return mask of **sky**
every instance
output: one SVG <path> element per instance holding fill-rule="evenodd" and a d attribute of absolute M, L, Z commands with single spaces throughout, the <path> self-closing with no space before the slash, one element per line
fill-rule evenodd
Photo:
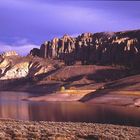
<path fill-rule="evenodd" d="M 140 29 L 140 1 L 103 1 L 97 0 L 99 1 L 87 0 L 0 0 L 0 52 L 12 50 L 16 50 L 20 55 L 26 55 L 33 48 L 39 48 L 41 44 L 47 40 L 50 40 L 55 37 L 61 37 L 65 34 L 68 34 L 72 36 L 76 36 L 82 33 L 86 32 L 90 32 L 95 33 L 95 32 L 114 31 L 131 30 L 136 29 Z"/>

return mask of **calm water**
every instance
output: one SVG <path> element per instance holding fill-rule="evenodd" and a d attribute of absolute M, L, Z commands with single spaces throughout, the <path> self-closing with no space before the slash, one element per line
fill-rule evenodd
<path fill-rule="evenodd" d="M 91 105 L 83 103 L 77 102 L 38 102 L 22 101 L 25 97 L 34 96 L 31 94 L 20 92 L 21 93 L 11 92 L 0 92 L 0 118 L 7 118 L 23 120 L 42 121 L 62 121 L 83 122 L 94 122 L 103 123 L 122 124 L 127 125 L 140 126 L 140 108 L 120 107 L 109 106 L 101 105 Z"/>

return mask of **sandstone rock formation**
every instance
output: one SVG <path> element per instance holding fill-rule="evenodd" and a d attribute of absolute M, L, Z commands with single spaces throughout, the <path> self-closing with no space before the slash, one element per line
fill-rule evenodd
<path fill-rule="evenodd" d="M 28 75 L 29 68 L 28 70 L 29 63 L 27 62 L 23 62 L 18 64 L 17 64 L 12 67 L 10 64 L 9 67 L 3 71 L 4 72 L 0 74 L 3 74 L 1 76 L 3 77 L 0 78 L 1 80 L 8 79 L 13 79 L 25 77 Z"/>
<path fill-rule="evenodd" d="M 13 51 L 7 51 L 9 52 L 5 52 L 0 55 L 2 57 L 14 56 L 18 56 L 17 52 Z"/>
<path fill-rule="evenodd" d="M 37 58 L 28 56 L 26 57 L 21 57 L 15 54 L 16 55 L 10 55 L 14 53 L 8 53 L 4 53 L 7 55 L 1 55 L 0 68 L 0 80 L 15 79 L 26 77 L 33 77 L 40 74 L 47 73 L 49 71 L 54 69 L 54 68 L 53 64 L 47 62 L 47 60 L 45 63 L 43 59 L 41 58 Z"/>
<path fill-rule="evenodd" d="M 35 48 L 31 50 L 30 53 L 32 56 L 39 56 L 40 54 L 40 50 L 41 49 Z"/>
<path fill-rule="evenodd" d="M 77 61 L 81 61 L 82 64 L 105 64 L 103 65 L 111 64 L 115 64 L 124 65 L 130 67 L 139 67 L 140 59 L 140 30 L 133 30 L 135 31 L 115 32 L 106 32 L 91 34 L 93 33 L 85 33 L 75 38 L 73 38 L 67 35 L 65 35 L 61 38 L 55 38 L 51 41 L 46 41 L 46 42 L 42 44 L 40 49 L 35 49 L 31 50 L 30 54 L 34 56 L 37 56 L 50 59 L 59 59 L 64 61 L 66 65 L 71 65 L 75 63 Z"/>

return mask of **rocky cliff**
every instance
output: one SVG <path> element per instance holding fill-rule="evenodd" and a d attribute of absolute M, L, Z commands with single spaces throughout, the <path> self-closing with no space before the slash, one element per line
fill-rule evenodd
<path fill-rule="evenodd" d="M 41 45 L 40 49 L 35 48 L 29 53 L 34 56 L 38 56 L 43 58 L 54 59 L 59 59 L 64 61 L 66 65 L 72 65 L 77 61 L 81 61 L 82 64 L 101 64 L 105 65 L 110 64 L 115 64 L 124 65 L 130 67 L 139 67 L 140 59 L 140 30 L 132 30 L 134 31 L 114 32 L 106 32 L 91 34 L 93 33 L 85 33 L 74 38 L 67 35 L 65 35 L 61 38 L 55 38 L 51 41 L 47 41 Z"/>
<path fill-rule="evenodd" d="M 12 51 L 13 52 L 7 52 L 0 55 L 0 80 L 15 79 L 26 77 L 33 77 L 40 74 L 46 73 L 51 70 L 55 69 L 55 68 L 54 64 L 46 60 L 45 59 L 45 62 L 43 58 L 34 57 L 30 56 L 24 57 L 20 57 L 17 53 Z"/>
<path fill-rule="evenodd" d="M 21 57 L 14 51 L 7 52 L 0 55 L 0 80 L 11 79 L 26 77 L 33 77 L 37 75 L 45 73 L 56 68 L 56 65 L 61 65 L 64 61 L 66 65 L 72 65 L 79 61 L 84 65 L 88 64 L 103 65 L 113 65 L 111 64 L 120 65 L 124 65 L 128 67 L 137 69 L 140 68 L 140 30 L 133 30 L 135 31 L 115 32 L 106 32 L 91 34 L 93 33 L 85 33 L 74 38 L 67 35 L 65 35 L 61 38 L 55 38 L 51 41 L 47 41 L 41 45 L 40 49 L 35 48 L 30 51 L 30 55 L 26 57 Z"/>

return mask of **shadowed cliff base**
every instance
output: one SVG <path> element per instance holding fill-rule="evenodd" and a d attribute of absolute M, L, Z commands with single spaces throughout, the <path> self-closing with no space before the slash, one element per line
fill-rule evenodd
<path fill-rule="evenodd" d="M 87 66 L 76 65 L 72 66 L 61 66 L 63 67 L 53 69 L 45 73 L 39 74 L 35 76 L 28 76 L 28 75 L 24 78 L 13 79 L 5 80 L 0 80 L 1 84 L 0 86 L 1 90 L 20 90 L 20 88 L 26 91 L 36 90 L 36 92 L 40 90 L 40 93 L 44 92 L 47 93 L 47 87 L 49 86 L 48 90 L 52 91 L 51 86 L 55 89 L 55 85 L 59 85 L 57 89 L 58 90 L 60 90 L 60 87 L 63 86 L 67 88 L 71 88 L 86 89 L 87 85 L 88 86 L 92 89 L 95 89 L 97 85 L 97 88 L 100 84 L 102 85 L 107 82 L 115 80 L 121 78 L 125 77 L 131 73 L 129 72 L 132 72 L 127 69 L 119 67 L 103 66 L 89 65 Z M 39 87 L 43 87 L 45 88 L 44 91 L 39 88 Z"/>
<path fill-rule="evenodd" d="M 131 76 L 110 82 L 106 84 L 105 84 L 103 89 L 100 89 L 93 93 L 90 93 L 84 96 L 80 101 L 85 102 L 91 103 L 104 104 L 118 105 L 129 106 L 140 106 L 140 75 L 134 75 L 136 76 Z"/>

